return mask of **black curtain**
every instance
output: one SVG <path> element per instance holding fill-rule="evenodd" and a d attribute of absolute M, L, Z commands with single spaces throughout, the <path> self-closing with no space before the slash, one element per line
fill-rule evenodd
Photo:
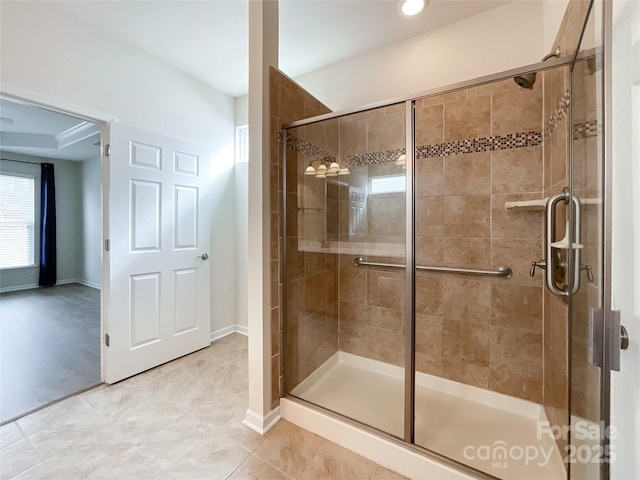
<path fill-rule="evenodd" d="M 54 178 L 54 165 L 43 163 L 41 166 L 41 185 L 40 210 L 41 214 L 40 225 L 40 263 L 39 286 L 50 286 L 55 285 L 57 276 L 56 233 L 55 183 Z"/>

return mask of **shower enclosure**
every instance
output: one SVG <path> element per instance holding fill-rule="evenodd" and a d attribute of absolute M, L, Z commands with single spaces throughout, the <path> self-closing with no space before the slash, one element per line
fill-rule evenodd
<path fill-rule="evenodd" d="M 601 69 L 598 16 L 591 15 L 579 56 L 540 65 L 534 82 L 523 87 L 509 74 L 403 101 L 343 114 L 330 114 L 290 124 L 283 129 L 283 269 L 283 393 L 415 446 L 462 469 L 501 478 L 598 478 L 603 468 L 603 441 L 575 436 L 581 425 L 596 428 L 603 417 L 601 382 L 606 376 L 590 346 L 598 308 L 603 307 L 603 202 Z"/>

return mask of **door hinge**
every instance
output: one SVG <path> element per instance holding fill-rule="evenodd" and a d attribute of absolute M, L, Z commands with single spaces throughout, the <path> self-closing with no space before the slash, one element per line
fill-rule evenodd
<path fill-rule="evenodd" d="M 105 144 L 104 149 L 104 155 L 107 157 L 109 157 L 111 153 L 111 149 L 110 144 Z"/>
<path fill-rule="evenodd" d="M 610 334 L 611 344 L 610 368 L 614 371 L 620 371 L 620 355 L 622 347 L 622 343 L 621 340 L 622 336 L 620 316 L 620 310 L 612 310 L 611 313 L 610 326 L 611 330 Z"/>
<path fill-rule="evenodd" d="M 591 364 L 597 367 L 602 367 L 604 322 L 603 310 L 600 308 L 590 308 L 589 313 L 589 340 L 588 351 L 589 355 L 588 357 Z"/>
<path fill-rule="evenodd" d="M 108 348 L 110 345 L 110 338 L 109 334 L 105 334 L 105 344 Z"/>
<path fill-rule="evenodd" d="M 609 331 L 605 333 L 605 321 L 603 308 L 591 308 L 589 316 L 589 343 L 588 348 L 589 352 L 589 362 L 593 365 L 599 367 L 603 367 L 605 334 L 609 344 L 608 348 L 609 354 L 609 368 L 614 371 L 620 371 L 620 350 L 625 348 L 625 335 L 620 323 L 620 311 L 616 310 L 610 310 L 608 320 L 608 327 Z"/>
<path fill-rule="evenodd" d="M 105 239 L 104 242 L 104 247 L 105 251 L 110 251 L 110 241 L 109 239 Z"/>

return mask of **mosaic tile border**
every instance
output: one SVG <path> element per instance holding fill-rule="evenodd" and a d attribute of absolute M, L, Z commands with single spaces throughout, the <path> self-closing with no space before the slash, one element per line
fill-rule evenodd
<path fill-rule="evenodd" d="M 567 89 L 558 104 L 555 111 L 542 132 L 538 131 L 522 132 L 498 136 L 493 136 L 420 146 L 416 148 L 416 159 L 485 152 L 490 151 L 529 147 L 541 145 L 546 137 L 551 136 L 559 124 L 568 114 L 570 106 L 570 93 Z M 337 161 L 342 167 L 350 167 L 394 163 L 400 155 L 405 154 L 405 148 L 351 155 L 340 158 L 303 139 L 287 135 L 287 148 L 300 152 L 318 161 L 327 162 Z M 573 139 L 589 138 L 598 135 L 601 131 L 601 126 L 595 121 L 573 125 Z M 279 143 L 282 144 L 283 132 L 279 133 Z"/>
<path fill-rule="evenodd" d="M 307 141 L 291 135 L 287 135 L 286 140 L 287 148 L 304 154 L 315 159 L 326 162 L 329 161 L 335 161 L 336 156 Z M 279 132 L 279 144 L 282 145 L 283 132 Z"/>
<path fill-rule="evenodd" d="M 344 162 L 346 166 L 351 167 L 359 166 L 376 165 L 390 163 L 395 163 L 398 157 L 406 153 L 406 148 L 399 148 L 401 149 L 396 149 L 379 152 L 366 153 L 358 155 L 352 155 L 344 157 L 339 163 Z"/>
<path fill-rule="evenodd" d="M 544 129 L 544 137 L 548 137 L 554 132 L 558 125 L 567 115 L 569 111 L 570 103 L 571 99 L 569 90 L 566 90 L 564 94 L 556 107 L 555 111 L 547 123 Z"/>
<path fill-rule="evenodd" d="M 537 146 L 541 144 L 543 140 L 542 132 L 531 131 L 497 136 L 484 137 L 423 146 L 417 146 L 416 151 L 416 159 L 474 153 Z M 346 156 L 340 158 L 303 139 L 287 135 L 287 148 L 300 152 L 316 160 L 327 162 L 336 161 L 343 166 L 361 166 L 390 163 L 394 163 L 400 155 L 406 153 L 404 148 Z M 282 143 L 282 133 L 279 141 Z"/>
<path fill-rule="evenodd" d="M 492 136 L 424 146 L 418 146 L 416 149 L 416 158 L 424 158 L 444 156 L 474 153 L 490 151 L 537 146 L 541 144 L 543 140 L 542 132 L 534 131 L 502 135 L 504 136 Z"/>
<path fill-rule="evenodd" d="M 595 137 L 602 133 L 602 126 L 596 121 L 591 121 L 575 124 L 573 127 L 573 134 L 572 136 L 573 140 L 585 139 L 588 138 Z"/>

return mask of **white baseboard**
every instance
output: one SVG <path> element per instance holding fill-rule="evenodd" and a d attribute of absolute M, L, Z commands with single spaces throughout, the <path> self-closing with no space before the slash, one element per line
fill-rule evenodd
<path fill-rule="evenodd" d="M 447 480 L 471 480 L 475 477 L 466 474 L 436 460 L 420 454 L 391 441 L 333 417 L 317 411 L 299 403 L 286 398 L 280 398 L 280 413 L 282 418 L 303 428 L 327 439 L 404 476 L 414 479 L 422 479 L 429 478 Z"/>
<path fill-rule="evenodd" d="M 281 418 L 280 411 L 280 407 L 277 407 L 264 417 L 249 409 L 246 413 L 245 418 L 242 423 L 249 428 L 255 431 L 261 435 L 263 435 L 273 427 Z"/>
<path fill-rule="evenodd" d="M 238 333 L 244 335 L 248 335 L 248 328 L 245 326 L 239 325 L 231 325 L 222 329 L 217 330 L 213 332 L 211 332 L 210 337 L 210 341 L 213 342 L 233 333 Z"/>
<path fill-rule="evenodd" d="M 101 285 L 98 283 L 97 283 L 82 279 L 78 279 L 77 281 L 76 279 L 76 283 L 92 288 L 100 290 L 101 289 Z"/>
<path fill-rule="evenodd" d="M 34 289 L 39 288 L 39 285 L 35 284 L 27 284 L 29 285 L 24 285 L 14 286 L 4 287 L 0 288 L 0 293 L 5 293 L 17 291 Z"/>
<path fill-rule="evenodd" d="M 235 332 L 243 335 L 248 336 L 248 327 L 243 325 L 235 325 Z"/>
<path fill-rule="evenodd" d="M 93 288 L 99 289 L 101 288 L 99 284 L 95 284 L 89 281 L 72 278 L 74 279 L 65 279 L 57 280 L 55 286 L 71 284 L 76 283 L 84 285 Z M 24 285 L 12 286 L 4 287 L 0 288 L 0 293 L 5 293 L 17 291 L 27 290 L 41 288 L 38 284 L 28 284 Z"/>

